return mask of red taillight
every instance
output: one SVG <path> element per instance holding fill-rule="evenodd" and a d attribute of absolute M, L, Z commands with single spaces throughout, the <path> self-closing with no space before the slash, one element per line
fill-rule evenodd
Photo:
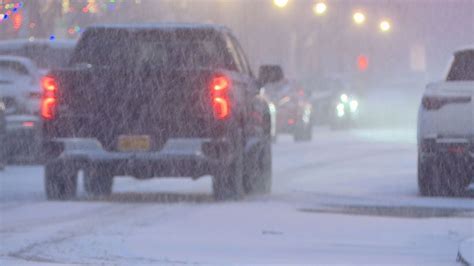
<path fill-rule="evenodd" d="M 42 82 L 42 86 L 45 94 L 51 94 L 49 93 L 55 94 L 55 93 L 57 90 L 57 84 L 54 78 L 49 76 L 47 76 L 43 78 Z"/>
<path fill-rule="evenodd" d="M 422 102 L 423 107 L 427 110 L 437 110 L 444 106 L 444 105 L 458 103 L 467 103 L 471 101 L 471 97 L 469 96 L 457 96 L 453 97 L 441 96 L 427 96 L 423 97 Z"/>
<path fill-rule="evenodd" d="M 210 83 L 211 97 L 214 117 L 218 119 L 223 119 L 227 118 L 230 114 L 231 109 L 230 106 L 230 102 L 228 94 L 228 91 L 231 85 L 230 80 L 225 76 L 220 75 L 213 78 Z"/>
<path fill-rule="evenodd" d="M 43 91 L 41 107 L 41 114 L 42 118 L 46 120 L 50 120 L 54 118 L 55 116 L 55 110 L 57 102 L 57 95 L 58 87 L 57 83 L 53 77 L 47 76 L 43 78 L 42 83 L 42 87 Z"/>
<path fill-rule="evenodd" d="M 30 121 L 26 121 L 22 123 L 23 128 L 24 127 L 28 127 L 29 128 L 34 127 L 35 123 L 34 125 L 34 122 Z"/>
<path fill-rule="evenodd" d="M 220 97 L 217 97 L 213 99 L 213 105 L 214 113 L 215 117 L 219 119 L 223 119 L 227 117 L 229 114 L 229 109 L 228 100 Z"/>
<path fill-rule="evenodd" d="M 211 89 L 216 92 L 218 91 L 222 91 L 227 90 L 230 84 L 228 83 L 230 83 L 227 77 L 223 76 L 218 76 L 214 78 L 211 83 Z"/>

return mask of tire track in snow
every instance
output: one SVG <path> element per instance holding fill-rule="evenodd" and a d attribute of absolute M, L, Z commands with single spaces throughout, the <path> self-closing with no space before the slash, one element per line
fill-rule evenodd
<path fill-rule="evenodd" d="M 31 242 L 23 247 L 7 253 L 6 256 L 27 261 L 38 262 L 80 263 L 78 262 L 67 262 L 58 260 L 54 258 L 41 256 L 35 252 L 46 253 L 48 246 L 57 245 L 64 242 L 78 237 L 82 237 L 88 235 L 94 235 L 106 228 L 110 228 L 111 225 L 127 221 L 129 219 L 134 219 L 138 216 L 132 214 L 141 212 L 149 206 L 132 204 L 125 206 L 121 204 L 115 206 L 111 205 L 99 209 L 107 209 L 108 211 L 97 214 L 97 208 L 86 212 L 88 215 L 79 217 L 78 214 L 65 217 L 63 219 L 54 221 L 48 224 L 37 224 L 33 226 L 35 230 L 49 226 L 54 226 L 54 233 L 45 238 Z M 163 208 L 163 214 L 168 208 Z M 70 224 L 65 226 L 60 226 L 63 224 Z M 18 233 L 15 237 L 19 237 Z"/>

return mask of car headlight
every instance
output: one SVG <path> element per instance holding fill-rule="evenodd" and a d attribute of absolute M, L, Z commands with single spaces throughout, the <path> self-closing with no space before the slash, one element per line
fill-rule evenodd
<path fill-rule="evenodd" d="M 350 100 L 349 99 L 348 95 L 344 93 L 345 94 L 341 94 L 340 97 L 341 102 L 346 103 Z"/>
<path fill-rule="evenodd" d="M 269 107 L 269 111 L 272 113 L 276 112 L 276 108 L 274 104 L 273 103 L 269 103 L 268 105 Z"/>
<path fill-rule="evenodd" d="M 349 104 L 350 110 L 350 111 L 354 113 L 355 112 L 357 111 L 359 104 L 357 100 L 351 100 Z"/>
<path fill-rule="evenodd" d="M 340 103 L 336 106 L 337 114 L 338 117 L 343 117 L 345 114 L 345 108 L 344 104 Z"/>

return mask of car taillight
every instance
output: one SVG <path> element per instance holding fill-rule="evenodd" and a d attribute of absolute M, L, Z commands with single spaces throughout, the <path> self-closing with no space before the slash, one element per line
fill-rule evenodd
<path fill-rule="evenodd" d="M 214 116 L 217 119 L 221 120 L 227 118 L 230 114 L 231 109 L 230 102 L 228 94 L 228 91 L 231 85 L 230 80 L 225 76 L 220 75 L 215 77 L 210 81 L 211 98 Z"/>
<path fill-rule="evenodd" d="M 47 76 L 43 78 L 42 82 L 42 86 L 43 92 L 41 106 L 41 115 L 43 119 L 48 120 L 54 119 L 55 115 L 55 111 L 57 103 L 57 99 L 58 87 L 57 83 L 53 77 Z"/>
<path fill-rule="evenodd" d="M 424 96 L 422 100 L 422 104 L 425 110 L 438 110 L 445 105 L 449 104 L 458 103 L 467 103 L 471 101 L 471 97 L 469 96 L 457 96 L 453 97 L 439 96 Z"/>

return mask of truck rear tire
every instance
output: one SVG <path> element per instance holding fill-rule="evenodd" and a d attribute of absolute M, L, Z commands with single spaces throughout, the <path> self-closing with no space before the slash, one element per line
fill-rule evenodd
<path fill-rule="evenodd" d="M 438 158 L 432 162 L 422 162 L 418 161 L 418 185 L 421 196 L 458 196 L 462 194 L 470 183 L 469 171 L 465 165 L 449 158 Z"/>
<path fill-rule="evenodd" d="M 108 196 L 112 193 L 113 181 L 113 176 L 105 170 L 98 167 L 93 167 L 86 170 L 84 174 L 84 188 L 88 195 L 98 197 L 104 196 Z"/>
<path fill-rule="evenodd" d="M 267 194 L 271 192 L 272 182 L 272 158 L 271 145 L 270 141 L 266 141 L 265 145 L 261 151 L 257 156 L 247 156 L 251 161 L 247 162 L 246 167 L 250 171 L 247 171 L 244 181 L 245 192 L 249 194 Z"/>
<path fill-rule="evenodd" d="M 418 168 L 417 175 L 418 187 L 420 195 L 425 196 L 433 196 L 437 193 L 434 193 L 439 189 L 435 189 L 436 184 L 434 184 L 435 180 L 434 179 L 434 172 L 431 164 L 427 163 L 422 163 L 419 158 L 418 161 Z"/>
<path fill-rule="evenodd" d="M 463 194 L 468 186 L 471 180 L 470 172 L 468 168 L 468 162 L 463 162 L 461 158 L 456 158 L 458 157 L 454 156 L 443 156 L 438 159 L 436 165 L 436 173 L 437 177 L 440 181 L 439 183 L 442 187 L 442 192 L 441 196 L 459 196 Z"/>
<path fill-rule="evenodd" d="M 227 165 L 223 166 L 219 169 L 217 174 L 213 178 L 213 192 L 214 198 L 218 201 L 233 200 L 237 200 L 241 199 L 244 195 L 244 165 L 243 153 L 244 151 L 243 142 L 241 133 L 240 133 L 232 139 L 236 140 L 234 151 L 234 157 L 232 161 Z"/>
<path fill-rule="evenodd" d="M 76 196 L 77 184 L 77 172 L 75 168 L 71 165 L 67 163 L 50 163 L 45 166 L 45 177 L 44 181 L 45 185 L 46 196 L 48 200 L 65 200 L 73 198 Z"/>

